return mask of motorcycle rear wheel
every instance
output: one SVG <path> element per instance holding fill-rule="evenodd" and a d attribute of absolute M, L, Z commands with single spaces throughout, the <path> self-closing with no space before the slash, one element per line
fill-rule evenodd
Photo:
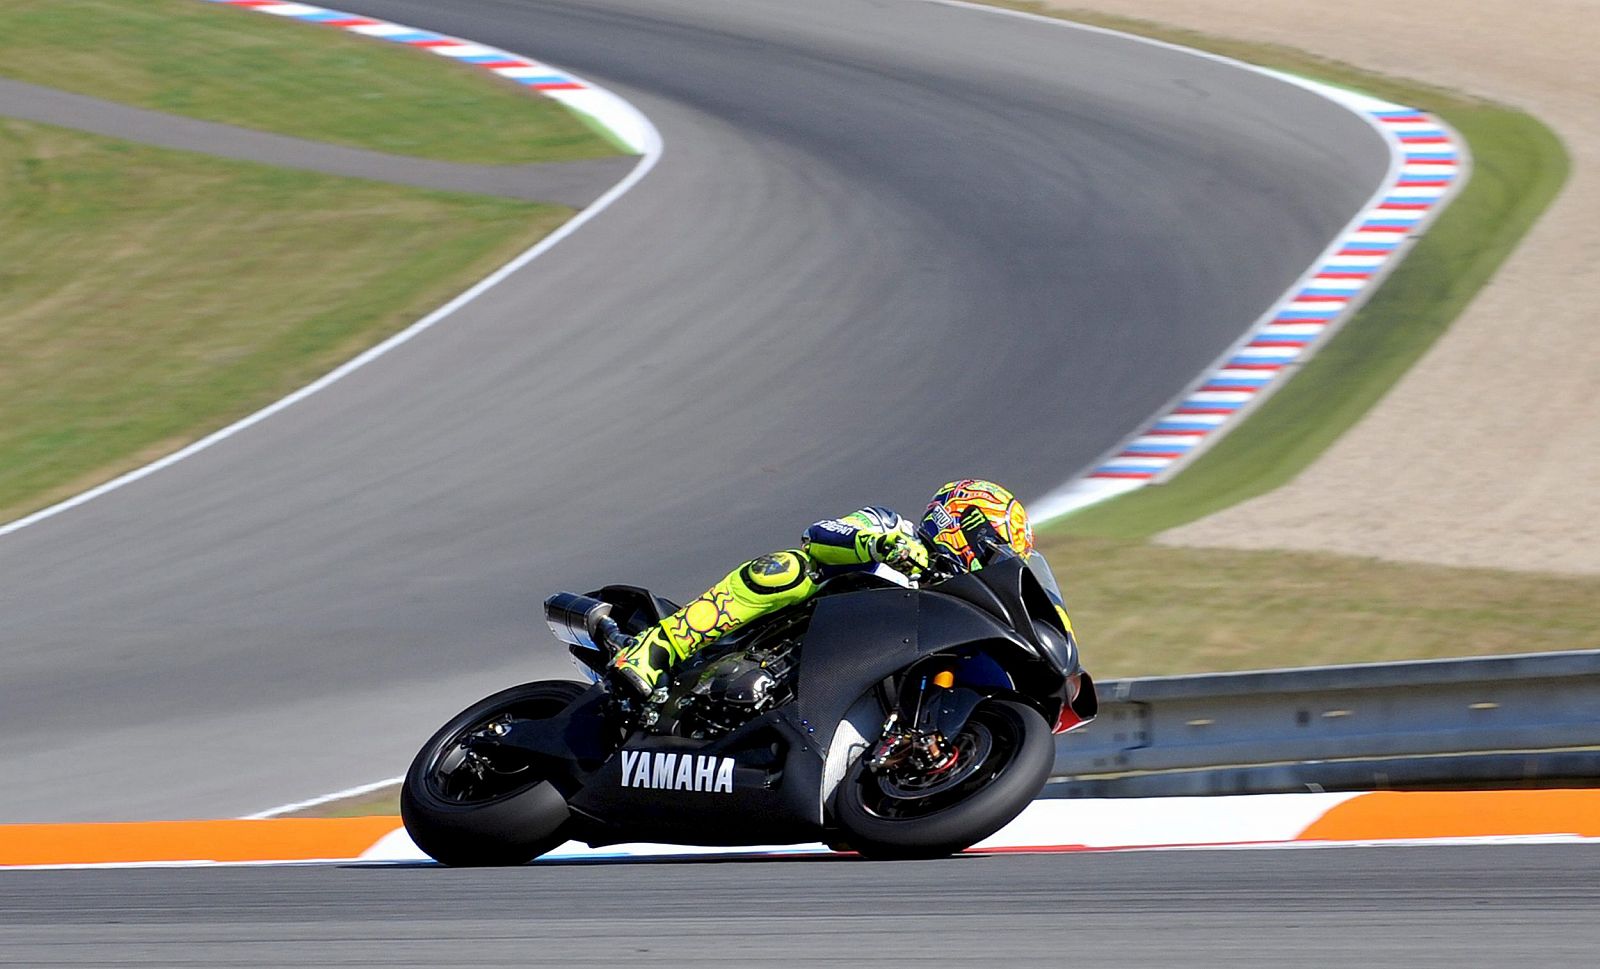
<path fill-rule="evenodd" d="M 408 834 L 420 849 L 444 865 L 460 867 L 510 866 L 523 864 L 566 841 L 562 831 L 569 815 L 564 795 L 533 765 L 510 765 L 511 769 L 498 770 L 492 760 L 470 752 L 465 740 L 503 718 L 546 719 L 559 714 L 587 689 L 584 684 L 570 681 L 540 681 L 509 688 L 473 704 L 442 727 L 420 750 L 408 770 L 401 792 L 401 813 Z"/>
<path fill-rule="evenodd" d="M 865 755 L 855 760 L 839 785 L 834 814 L 844 844 L 864 856 L 877 859 L 934 858 L 956 853 L 988 837 L 1015 818 L 1042 790 L 1054 762 L 1054 744 L 1049 727 L 1038 710 L 1013 700 L 985 699 L 953 742 L 976 760 L 955 765 L 962 772 L 947 783 L 933 777 L 920 784 L 916 778 L 868 772 Z"/>

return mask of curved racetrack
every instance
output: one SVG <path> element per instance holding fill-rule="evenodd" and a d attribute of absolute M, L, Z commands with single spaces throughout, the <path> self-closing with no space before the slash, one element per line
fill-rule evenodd
<path fill-rule="evenodd" d="M 932 862 L 871 863 L 847 859 L 548 866 L 493 870 L 347 867 L 0 873 L 0 963 L 35 966 L 598 966 L 1087 966 L 1211 969 L 1356 966 L 1392 969 L 1522 966 L 1589 969 L 1600 941 L 1595 847 L 1486 847 L 968 856 Z"/>
<path fill-rule="evenodd" d="M 790 543 L 809 520 L 876 501 L 917 509 L 938 483 L 973 472 L 1002 479 L 1027 498 L 1057 485 L 1171 396 L 1294 280 L 1372 191 L 1387 166 L 1386 148 L 1361 120 L 1301 89 L 1144 43 L 906 0 L 453 0 L 349 0 L 339 6 L 526 52 L 585 75 L 630 99 L 657 123 L 667 146 L 659 166 L 609 211 L 450 320 L 336 385 L 206 452 L 112 494 L 0 540 L 0 819 L 11 821 L 232 815 L 398 773 L 431 728 L 464 703 L 508 682 L 567 669 L 538 618 L 544 592 L 616 579 L 687 595 L 745 556 Z"/>

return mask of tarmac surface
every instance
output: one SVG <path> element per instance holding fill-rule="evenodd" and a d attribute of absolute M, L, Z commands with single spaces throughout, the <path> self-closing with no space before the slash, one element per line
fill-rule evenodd
<path fill-rule="evenodd" d="M 514 869 L 326 867 L 0 872 L 0 966 L 387 966 L 860 966 L 864 965 L 1204 967 L 1367 966 L 1376 969 L 1512 965 L 1591 968 L 1600 938 L 1599 848 L 1559 846 L 1425 847 L 966 856 L 930 862 L 873 863 L 850 859 L 543 865 Z"/>
<path fill-rule="evenodd" d="M 585 207 L 607 191 L 637 163 L 629 156 L 581 161 L 499 166 L 464 164 L 400 156 L 290 137 L 134 107 L 0 77 L 0 116 L 50 124 L 165 148 L 192 151 L 225 158 L 431 189 L 475 193 Z"/>
<path fill-rule="evenodd" d="M 506 684 L 571 670 L 539 614 L 547 592 L 631 581 L 683 598 L 755 553 L 792 544 L 808 522 L 875 502 L 918 513 L 935 487 L 954 477 L 983 474 L 1033 498 L 1062 483 L 1180 389 L 1296 278 L 1377 186 L 1387 151 L 1362 120 L 1307 92 L 1251 73 L 1135 42 L 910 1 L 575 0 L 351 0 L 340 7 L 482 41 L 574 70 L 632 100 L 665 136 L 663 159 L 630 193 L 560 245 L 419 338 L 244 433 L 128 487 L 0 539 L 0 766 L 0 822 L 234 816 L 401 773 L 419 744 L 455 710 Z"/>

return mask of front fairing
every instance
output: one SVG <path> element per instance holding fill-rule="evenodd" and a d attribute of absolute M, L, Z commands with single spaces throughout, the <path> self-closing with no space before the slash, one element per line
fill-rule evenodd
<path fill-rule="evenodd" d="M 1041 566 L 1007 552 L 994 557 L 980 569 L 951 578 L 932 587 L 930 591 L 956 598 L 977 606 L 998 620 L 1018 639 L 1029 647 L 1039 659 L 1064 676 L 1078 672 L 1079 665 L 1076 647 L 1056 608 L 1056 601 L 1041 579 Z M 1040 557 L 1042 572 L 1053 583 L 1054 579 Z"/>

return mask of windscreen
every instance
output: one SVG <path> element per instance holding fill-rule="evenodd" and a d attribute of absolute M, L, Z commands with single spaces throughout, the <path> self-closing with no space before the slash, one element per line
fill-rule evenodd
<path fill-rule="evenodd" d="M 1064 603 L 1064 599 L 1056 579 L 1046 559 L 1038 551 L 1034 551 L 1029 554 L 1027 561 L 1028 566 L 1053 600 L 1058 605 Z"/>

